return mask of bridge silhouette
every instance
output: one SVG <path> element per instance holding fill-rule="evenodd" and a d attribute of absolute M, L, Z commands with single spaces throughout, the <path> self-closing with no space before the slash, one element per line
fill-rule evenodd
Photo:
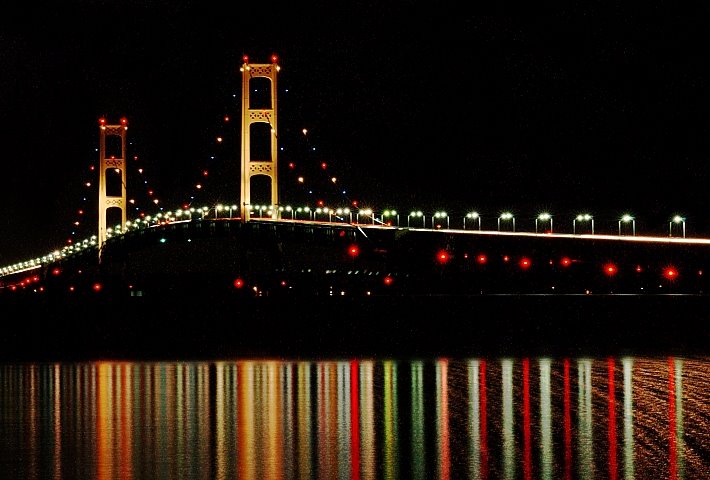
<path fill-rule="evenodd" d="M 616 232 L 601 232 L 592 215 L 581 214 L 564 222 L 572 225 L 572 233 L 556 231 L 553 216 L 545 212 L 534 218 L 534 231 L 521 231 L 514 214 L 508 211 L 482 221 L 481 213 L 382 209 L 361 206 L 291 205 L 280 198 L 278 177 L 277 88 L 278 63 L 252 64 L 245 56 L 242 68 L 242 104 L 240 201 L 162 211 L 133 220 L 127 219 L 126 145 L 127 119 L 113 125 L 100 118 L 100 160 L 97 234 L 47 254 L 0 268 L 0 293 L 30 292 L 39 294 L 112 291 L 138 296 L 164 290 L 182 291 L 197 288 L 248 292 L 257 296 L 298 292 L 334 295 L 363 295 L 400 293 L 437 294 L 532 293 L 557 294 L 631 293 L 635 294 L 672 293 L 702 294 L 708 290 L 705 272 L 710 270 L 710 238 L 687 237 L 684 218 L 677 216 L 668 220 L 667 235 L 644 235 L 636 231 L 636 220 L 628 214 L 618 219 Z M 268 105 L 252 105 L 250 83 L 265 80 L 270 84 Z M 254 179 L 266 179 L 269 187 L 262 203 L 252 194 Z"/>

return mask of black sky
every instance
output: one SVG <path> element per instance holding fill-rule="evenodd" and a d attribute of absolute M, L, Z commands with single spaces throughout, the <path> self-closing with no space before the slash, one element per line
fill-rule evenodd
<path fill-rule="evenodd" d="M 279 99 L 280 192 L 283 203 L 304 194 L 285 165 L 292 161 L 311 175 L 314 199 L 332 194 L 314 166 L 324 160 L 347 193 L 330 202 L 355 200 L 376 208 L 446 210 L 455 216 L 477 208 L 493 226 L 501 211 L 512 210 L 523 230 L 542 209 L 554 213 L 557 231 L 571 230 L 573 216 L 585 210 L 613 226 L 622 212 L 634 213 L 639 231 L 664 232 L 672 213 L 686 214 L 689 233 L 710 233 L 708 182 L 710 178 L 708 34 L 705 15 L 674 17 L 655 9 L 642 18 L 620 10 L 605 12 L 583 11 L 531 16 L 475 16 L 444 5 L 422 12 L 403 2 L 397 8 L 363 4 L 334 10 L 330 3 L 296 11 L 267 7 L 225 10 L 199 2 L 89 2 L 69 0 L 58 10 L 36 6 L 5 15 L 0 22 L 0 129 L 3 160 L 0 195 L 0 265 L 39 256 L 66 245 L 79 209 L 95 205 L 97 190 L 83 186 L 98 158 L 98 118 L 129 118 L 129 155 L 140 159 L 129 165 L 128 197 L 146 196 L 145 180 L 167 210 L 184 205 L 205 167 L 211 173 L 197 202 L 238 200 L 240 63 L 246 53 L 254 63 L 267 63 L 272 52 L 280 56 Z M 91 210 L 80 227 L 95 231 L 96 213 Z M 147 173 L 140 178 L 131 170 L 140 165 Z M 299 131 L 309 128 L 307 140 Z"/>

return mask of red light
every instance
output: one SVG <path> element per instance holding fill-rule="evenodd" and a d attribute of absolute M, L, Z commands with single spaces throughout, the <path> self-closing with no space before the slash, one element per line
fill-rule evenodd
<path fill-rule="evenodd" d="M 560 263 L 563 267 L 567 267 L 571 265 L 572 262 L 570 258 L 566 257 L 563 257 L 560 262 Z"/>
<path fill-rule="evenodd" d="M 128 122 L 126 118 L 124 117 L 125 118 L 121 118 L 120 121 L 121 125 L 125 125 L 124 126 L 128 124 Z"/>
<path fill-rule="evenodd" d="M 62 271 L 58 268 L 54 268 L 52 271 L 52 274 L 56 276 L 60 274 L 61 272 Z"/>
<path fill-rule="evenodd" d="M 321 163 L 321 168 L 324 169 L 328 168 L 327 167 L 327 164 L 324 162 Z"/>
<path fill-rule="evenodd" d="M 359 249 L 357 245 L 352 245 L 348 248 L 348 252 L 350 256 L 355 257 L 359 254 Z"/>
<path fill-rule="evenodd" d="M 244 63 L 248 63 L 249 59 L 250 58 L 246 55 L 243 55 L 243 61 Z"/>
<path fill-rule="evenodd" d="M 105 126 L 106 122 L 105 118 L 101 117 L 103 118 L 99 118 L 99 124 L 103 126 L 104 124 Z"/>
<path fill-rule="evenodd" d="M 98 292 L 102 290 L 102 284 L 97 282 L 93 284 L 92 289 L 96 292 Z"/>
<path fill-rule="evenodd" d="M 278 59 L 277 55 L 273 54 L 271 57 L 272 64 L 273 63 L 277 63 Z"/>
<path fill-rule="evenodd" d="M 393 283 L 393 279 L 392 277 L 388 275 L 389 276 L 384 277 L 383 281 L 385 285 L 389 286 L 390 285 Z"/>
<path fill-rule="evenodd" d="M 524 257 L 520 259 L 519 264 L 520 268 L 524 270 L 527 270 L 531 265 L 531 261 L 529 258 L 525 257 Z"/>
<path fill-rule="evenodd" d="M 295 168 L 295 164 L 292 162 L 291 161 L 288 165 L 290 169 L 294 169 Z"/>
<path fill-rule="evenodd" d="M 70 286 L 69 289 L 70 292 L 72 292 L 76 289 L 75 288 L 74 286 Z"/>
<path fill-rule="evenodd" d="M 673 267 L 668 267 L 664 269 L 664 276 L 669 280 L 675 280 L 678 276 L 678 271 Z"/>
<path fill-rule="evenodd" d="M 484 254 L 479 254 L 476 259 L 476 261 L 480 264 L 486 264 L 487 262 L 487 256 Z"/>
<path fill-rule="evenodd" d="M 503 261 L 505 262 L 509 262 L 510 259 L 508 255 L 504 255 L 506 256 L 503 256 Z"/>
<path fill-rule="evenodd" d="M 446 250 L 442 250 L 438 252 L 437 257 L 438 261 L 443 264 L 444 263 L 448 262 L 450 257 L 449 256 L 448 252 L 444 251 Z"/>
<path fill-rule="evenodd" d="M 243 287 L 244 285 L 244 281 L 240 278 L 238 278 L 234 280 L 233 284 L 235 288 L 239 289 Z"/>
<path fill-rule="evenodd" d="M 643 269 L 642 268 L 640 265 L 637 265 L 635 269 L 635 270 L 637 273 L 641 273 Z"/>
<path fill-rule="evenodd" d="M 608 263 L 604 265 L 603 270 L 606 275 L 611 276 L 612 276 L 616 274 L 618 270 L 616 265 L 612 263 Z"/>
<path fill-rule="evenodd" d="M 282 280 L 280 283 L 280 285 L 285 287 L 287 284 L 285 280 Z"/>

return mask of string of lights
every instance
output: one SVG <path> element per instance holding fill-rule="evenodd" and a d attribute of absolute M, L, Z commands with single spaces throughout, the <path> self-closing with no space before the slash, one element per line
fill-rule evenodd
<path fill-rule="evenodd" d="M 220 204 L 238 205 L 238 177 L 230 179 L 225 173 L 229 170 L 225 164 L 232 161 L 232 170 L 238 172 L 241 160 L 238 156 L 241 131 L 232 122 L 232 118 L 239 118 L 240 106 L 238 93 L 230 93 L 224 103 L 221 114 L 214 117 L 219 119 L 212 128 L 213 136 L 207 151 L 194 162 L 195 167 L 186 178 L 191 176 L 187 192 L 182 192 L 179 199 L 164 200 L 158 193 L 139 148 L 139 142 L 132 139 L 137 132 L 131 131 L 129 135 L 126 168 L 127 217 L 131 220 L 144 220 L 152 215 L 165 212 L 171 202 L 176 203 L 175 208 L 183 210 L 213 208 Z M 283 128 L 284 135 L 280 135 L 277 127 L 267 115 L 267 121 L 275 136 L 279 150 L 279 162 L 286 165 L 286 175 L 280 178 L 281 197 L 294 204 L 323 209 L 339 207 L 358 209 L 360 201 L 350 197 L 348 190 L 330 162 L 326 160 L 318 145 L 318 140 L 311 129 L 305 128 L 298 130 Z M 98 210 L 98 166 L 99 148 L 95 146 L 89 166 L 83 172 L 82 189 L 69 230 L 66 245 L 73 245 L 78 239 L 90 237 L 98 228 L 97 222 L 92 213 Z M 109 169 L 105 174 L 120 176 L 120 170 Z M 221 180 L 222 186 L 212 181 L 213 176 Z"/>

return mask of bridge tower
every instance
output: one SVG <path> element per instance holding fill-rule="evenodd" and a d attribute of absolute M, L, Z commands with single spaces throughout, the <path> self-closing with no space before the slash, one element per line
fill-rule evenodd
<path fill-rule="evenodd" d="M 247 56 L 242 57 L 244 62 L 240 69 L 242 77 L 241 168 L 241 216 L 242 222 L 250 221 L 251 199 L 251 183 L 252 177 L 262 175 L 270 178 L 271 204 L 273 211 L 272 217 L 277 219 L 280 215 L 278 209 L 279 202 L 277 168 L 277 74 L 280 70 L 275 54 L 270 64 L 250 64 Z M 270 159 L 256 159 L 252 158 L 251 126 L 256 123 L 267 123 L 270 127 Z M 252 108 L 251 99 L 250 79 L 261 77 L 270 79 L 270 105 L 265 108 Z"/>
<path fill-rule="evenodd" d="M 100 260 L 103 247 L 107 239 L 107 214 L 109 209 L 116 208 L 121 209 L 121 228 L 124 229 L 126 224 L 126 133 L 129 123 L 123 117 L 118 125 L 108 125 L 102 117 L 99 121 L 100 142 L 99 149 L 100 159 L 98 213 L 99 220 L 98 225 L 98 237 L 99 259 Z M 120 188 L 113 188 L 109 195 L 107 177 L 108 170 L 115 170 L 120 176 Z M 112 149 L 107 155 L 107 142 Z"/>

